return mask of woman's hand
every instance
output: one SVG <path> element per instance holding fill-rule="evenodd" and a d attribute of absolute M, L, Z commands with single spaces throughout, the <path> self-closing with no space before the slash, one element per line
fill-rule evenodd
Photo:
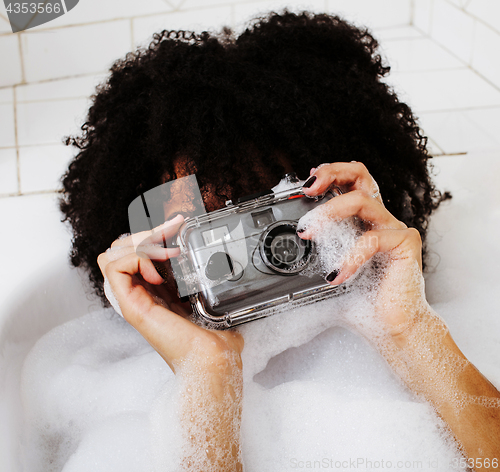
<path fill-rule="evenodd" d="M 167 285 L 155 269 L 152 260 L 163 262 L 179 254 L 179 249 L 164 248 L 161 243 L 165 240 L 171 240 L 185 220 L 179 215 L 173 219 L 158 227 L 152 232 L 139 233 L 114 241 L 109 249 L 98 257 L 99 268 L 107 280 L 125 318 L 151 345 L 163 358 L 174 372 L 183 362 L 202 362 L 206 368 L 216 372 L 227 367 L 225 360 L 228 355 L 235 356 L 241 369 L 240 355 L 243 348 L 243 339 L 239 333 L 232 331 L 220 331 L 206 330 L 186 319 L 190 313 L 189 307 L 181 303 L 171 284 Z"/>
<path fill-rule="evenodd" d="M 344 259 L 340 271 L 328 275 L 327 280 L 334 285 L 341 284 L 353 276 L 362 265 L 377 253 L 386 253 L 388 261 L 376 291 L 375 312 L 387 331 L 389 341 L 379 339 L 375 343 L 380 352 L 412 391 L 422 396 L 434 406 L 437 412 L 446 422 L 458 441 L 458 447 L 468 456 L 467 464 L 476 471 L 490 469 L 491 464 L 497 464 L 500 457 L 500 393 L 466 358 L 454 342 L 444 322 L 432 311 L 425 298 L 422 273 L 421 242 L 419 234 L 415 229 L 410 229 L 388 212 L 384 205 L 377 185 L 362 163 L 344 163 L 325 164 L 311 171 L 311 176 L 304 185 L 304 192 L 311 196 L 321 195 L 333 184 L 345 188 L 347 192 L 332 199 L 323 205 L 324 209 L 331 218 L 339 220 L 354 216 L 363 220 L 367 230 L 358 240 L 354 247 Z M 310 239 L 313 232 L 305 230 L 299 237 Z M 371 333 L 363 332 L 369 339 Z"/>
<path fill-rule="evenodd" d="M 378 252 L 385 253 L 388 257 L 388 267 L 384 270 L 377 293 L 376 304 L 376 312 L 392 337 L 397 338 L 410 326 L 415 318 L 415 309 L 427 306 L 423 288 L 421 246 L 420 235 L 416 229 L 408 227 L 396 218 L 385 208 L 377 184 L 361 162 L 324 164 L 311 171 L 311 175 L 304 185 L 303 192 L 310 196 L 322 195 L 331 186 L 341 186 L 346 192 L 330 200 L 321 207 L 331 219 L 340 220 L 355 216 L 362 220 L 367 230 L 358 240 L 350 252 L 344 257 L 340 271 L 335 271 L 327 276 L 327 281 L 333 285 L 339 285 L 353 276 L 362 265 Z M 306 230 L 299 235 L 304 239 L 310 239 L 313 232 Z"/>
<path fill-rule="evenodd" d="M 189 310 L 163 280 L 154 267 L 152 260 L 163 262 L 179 254 L 179 249 L 164 248 L 161 243 L 172 238 L 177 232 L 184 221 L 183 216 L 178 216 L 150 232 L 141 233 L 116 240 L 108 251 L 98 257 L 99 267 L 106 278 L 124 317 L 151 345 L 163 358 L 174 372 L 180 376 L 181 391 L 179 409 L 184 440 L 183 455 L 180 469 L 194 471 L 217 470 L 231 472 L 242 470 L 239 440 L 240 432 L 242 395 L 242 373 L 241 354 L 243 347 L 243 338 L 239 333 L 232 331 L 213 331 L 204 329 L 188 320 Z"/>

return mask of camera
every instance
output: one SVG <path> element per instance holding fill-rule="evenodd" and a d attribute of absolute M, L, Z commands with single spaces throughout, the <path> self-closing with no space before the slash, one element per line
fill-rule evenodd
<path fill-rule="evenodd" d="M 316 269 L 317 261 L 315 246 L 312 241 L 303 240 L 297 236 L 297 222 L 305 213 L 326 202 L 340 193 L 339 189 L 332 189 L 321 197 L 313 198 L 306 196 L 296 178 L 287 176 L 274 190 L 244 198 L 233 204 L 230 200 L 223 209 L 187 219 L 180 230 L 176 242 L 181 252 L 172 264 L 180 295 L 188 295 L 195 315 L 202 324 L 211 328 L 224 329 L 337 295 L 345 292 L 346 286 L 332 287 Z"/>

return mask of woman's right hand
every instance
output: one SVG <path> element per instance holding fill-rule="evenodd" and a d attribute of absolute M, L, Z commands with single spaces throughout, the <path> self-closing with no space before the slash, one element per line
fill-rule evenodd
<path fill-rule="evenodd" d="M 145 232 L 115 240 L 107 251 L 99 255 L 98 263 L 103 275 L 108 281 L 111 289 L 120 307 L 123 316 L 149 343 L 162 357 L 175 373 L 177 367 L 187 362 L 202 363 L 204 369 L 214 373 L 220 373 L 228 369 L 228 359 L 236 357 L 236 365 L 241 369 L 241 354 L 243 347 L 243 340 L 240 334 L 231 330 L 219 331 L 205 329 L 191 322 L 188 318 L 190 311 L 185 304 L 181 304 L 177 294 L 170 290 L 156 270 L 151 259 L 158 261 L 165 261 L 179 254 L 179 249 L 161 247 L 161 241 L 173 239 L 185 219 L 179 215 L 173 219 L 156 228 L 153 232 Z M 143 241 L 138 247 L 137 241 Z"/>
<path fill-rule="evenodd" d="M 189 312 L 173 291 L 169 290 L 154 266 L 152 260 L 165 261 L 179 254 L 179 249 L 165 248 L 160 245 L 162 241 L 171 239 L 178 231 L 184 220 L 180 215 L 150 232 L 141 233 L 116 240 L 109 250 L 99 256 L 98 261 L 100 269 L 107 280 L 124 317 L 149 343 L 165 360 L 174 373 L 180 374 L 182 379 L 179 409 L 184 436 L 187 441 L 180 466 L 181 470 L 218 470 L 226 472 L 242 470 L 239 440 L 241 416 L 242 390 L 242 373 L 241 354 L 243 347 L 243 337 L 238 333 L 230 330 L 220 331 L 204 329 L 188 320 Z M 143 240 L 139 246 L 133 243 Z"/>

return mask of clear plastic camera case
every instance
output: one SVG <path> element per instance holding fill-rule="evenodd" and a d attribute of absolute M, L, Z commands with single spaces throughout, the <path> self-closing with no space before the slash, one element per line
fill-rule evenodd
<path fill-rule="evenodd" d="M 322 275 L 314 272 L 315 258 L 314 243 L 299 238 L 296 233 L 298 219 L 304 214 L 334 197 L 335 193 L 329 192 L 320 199 L 308 198 L 299 187 L 257 197 L 234 205 L 230 203 L 226 208 L 188 219 L 180 230 L 177 242 L 181 251 L 174 268 L 180 295 L 189 295 L 194 313 L 203 324 L 212 328 L 224 329 L 287 310 L 291 308 L 341 294 L 347 289 L 344 285 L 334 287 L 326 283 Z"/>

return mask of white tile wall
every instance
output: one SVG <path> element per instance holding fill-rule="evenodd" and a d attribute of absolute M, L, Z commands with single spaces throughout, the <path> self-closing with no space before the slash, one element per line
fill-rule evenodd
<path fill-rule="evenodd" d="M 395 73 L 390 81 L 397 84 L 395 88 L 414 109 L 419 114 L 430 111 L 444 111 L 500 105 L 500 91 L 483 80 L 476 73 L 469 69 L 452 70 L 400 73 Z"/>
<path fill-rule="evenodd" d="M 15 138 L 14 115 L 14 103 L 4 103 L 0 105 L 0 148 L 11 147 L 16 146 Z"/>
<path fill-rule="evenodd" d="M 464 8 L 469 2 L 470 4 L 470 0 L 446 0 L 450 3 L 458 7 L 459 8 Z"/>
<path fill-rule="evenodd" d="M 451 69 L 463 67 L 463 64 L 455 57 L 430 39 L 421 37 L 422 38 L 406 39 L 395 41 L 388 41 L 382 44 L 382 48 L 389 63 L 394 70 L 403 72 Z"/>
<path fill-rule="evenodd" d="M 232 5 L 242 3 L 249 3 L 249 0 L 168 0 L 172 5 L 176 6 L 178 5 L 180 10 L 192 10 L 198 8 L 204 8 L 216 6 L 217 7 L 223 5 Z M 250 0 L 250 3 L 254 3 Z"/>
<path fill-rule="evenodd" d="M 412 17 L 412 24 L 425 34 L 430 34 L 432 26 L 432 20 L 433 0 L 414 0 L 413 4 Z"/>
<path fill-rule="evenodd" d="M 224 25 L 232 26 L 233 23 L 231 6 L 218 7 L 188 11 L 183 11 L 134 19 L 133 22 L 133 29 L 134 41 L 136 45 L 144 46 L 150 43 L 154 32 L 159 32 L 163 30 L 186 30 L 200 32 L 205 30 L 214 31 L 219 31 Z"/>
<path fill-rule="evenodd" d="M 48 101 L 44 101 L 21 103 L 17 103 L 17 121 L 18 143 L 21 146 L 33 146 L 41 144 L 60 143 L 64 136 L 77 132 L 84 120 L 88 106 L 88 100 L 83 98 L 81 99 L 71 99 Z"/>
<path fill-rule="evenodd" d="M 406 25 L 410 23 L 411 17 L 411 0 L 384 0 L 380 1 L 366 0 L 328 0 L 328 11 L 344 15 L 356 24 L 368 26 L 372 28 L 399 25 Z"/>
<path fill-rule="evenodd" d="M 0 87 L 17 84 L 21 82 L 22 78 L 22 68 L 18 36 L 12 33 L 9 34 L 1 35 L 0 40 L 1 65 L 0 70 Z"/>
<path fill-rule="evenodd" d="M 93 93 L 97 84 L 105 80 L 109 66 L 132 48 L 132 44 L 148 45 L 153 32 L 165 29 L 209 30 L 217 31 L 226 24 L 240 30 L 250 18 L 287 7 L 293 11 L 308 10 L 342 15 L 352 22 L 371 26 L 391 64 L 393 73 L 389 79 L 415 109 L 428 136 L 430 149 L 436 154 L 464 151 L 479 146 L 494 146 L 498 140 L 500 101 L 500 12 L 500 0 L 139 0 L 82 0 L 71 12 L 56 20 L 19 34 L 12 34 L 6 18 L 1 16 L 4 6 L 0 3 L 0 52 L 2 59 L 0 70 L 0 195 L 54 190 L 72 151 L 60 144 L 63 136 L 77 132 L 85 117 L 89 103 L 87 97 Z M 18 188 L 18 166 L 22 185 Z"/>
<path fill-rule="evenodd" d="M 327 9 L 327 0 L 293 0 L 289 1 L 285 0 L 264 0 L 262 1 L 256 1 L 245 3 L 239 3 L 234 6 L 234 14 L 237 32 L 243 30 L 246 23 L 252 19 L 266 14 L 271 11 L 282 12 L 286 7 L 289 11 L 296 12 L 306 11 L 315 12 L 325 12 Z"/>
<path fill-rule="evenodd" d="M 387 42 L 392 41 L 408 39 L 423 38 L 423 33 L 416 28 L 410 25 L 405 25 L 403 26 L 394 26 L 383 28 L 377 29 L 375 36 L 380 41 L 384 44 Z"/>
<path fill-rule="evenodd" d="M 8 87 L 4 88 L 0 88 L 0 103 L 12 103 L 14 102 L 14 98 L 13 89 L 12 87 Z"/>
<path fill-rule="evenodd" d="M 445 0 L 434 0 L 432 32 L 432 37 L 466 63 L 470 62 L 472 55 L 474 34 L 475 22 L 467 13 Z"/>
<path fill-rule="evenodd" d="M 469 119 L 476 125 L 480 127 L 492 138 L 498 141 L 500 140 L 500 107 L 491 107 L 493 108 L 468 110 L 469 111 L 464 112 Z"/>
<path fill-rule="evenodd" d="M 25 193 L 56 190 L 61 187 L 59 182 L 61 176 L 65 171 L 73 154 L 73 150 L 61 144 L 40 146 L 20 148 L 19 152 L 21 192 Z"/>
<path fill-rule="evenodd" d="M 500 34 L 490 28 L 490 27 L 478 22 L 476 25 L 476 31 L 474 47 L 471 66 L 500 89 Z"/>
<path fill-rule="evenodd" d="M 76 25 L 95 22 L 96 20 L 103 21 L 141 16 L 167 12 L 172 10 L 170 2 L 163 0 L 120 0 L 119 2 L 106 0 L 80 0 L 78 4 L 66 14 L 42 26 L 45 28 L 51 28 L 72 25 Z"/>
<path fill-rule="evenodd" d="M 445 153 L 449 154 L 494 149 L 500 149 L 500 137 L 497 131 L 496 135 L 488 132 L 484 125 L 473 118 L 480 118 L 470 114 L 470 111 L 455 111 L 453 112 L 446 112 L 422 114 L 420 118 L 425 132 L 431 136 L 435 136 L 437 144 Z M 471 113 L 479 113 L 480 116 L 484 116 L 484 110 Z M 496 108 L 495 113 L 500 114 L 500 108 Z M 495 124 L 500 125 L 498 118 Z"/>
<path fill-rule="evenodd" d="M 95 74 L 67 79 L 54 80 L 46 82 L 22 85 L 16 88 L 17 101 L 22 102 L 55 100 L 73 98 L 86 98 L 93 94 L 97 85 L 105 80 L 107 74 Z"/>
<path fill-rule="evenodd" d="M 17 154 L 15 148 L 8 149 L 0 149 L 0 195 L 13 194 L 18 192 L 17 167 Z"/>
<path fill-rule="evenodd" d="M 12 32 L 12 30 L 9 23 L 7 19 L 1 16 L 0 17 L 0 34 L 3 33 L 8 33 Z"/>
<path fill-rule="evenodd" d="M 466 7 L 466 11 L 474 16 L 500 33 L 500 2 L 497 0 L 471 0 Z"/>
<path fill-rule="evenodd" d="M 48 30 L 32 30 L 21 34 L 26 78 L 27 82 L 31 82 L 99 72 L 107 70 L 116 59 L 125 55 L 131 48 L 131 29 L 129 20 L 122 20 L 90 25 L 70 27 L 62 29 Z"/>

